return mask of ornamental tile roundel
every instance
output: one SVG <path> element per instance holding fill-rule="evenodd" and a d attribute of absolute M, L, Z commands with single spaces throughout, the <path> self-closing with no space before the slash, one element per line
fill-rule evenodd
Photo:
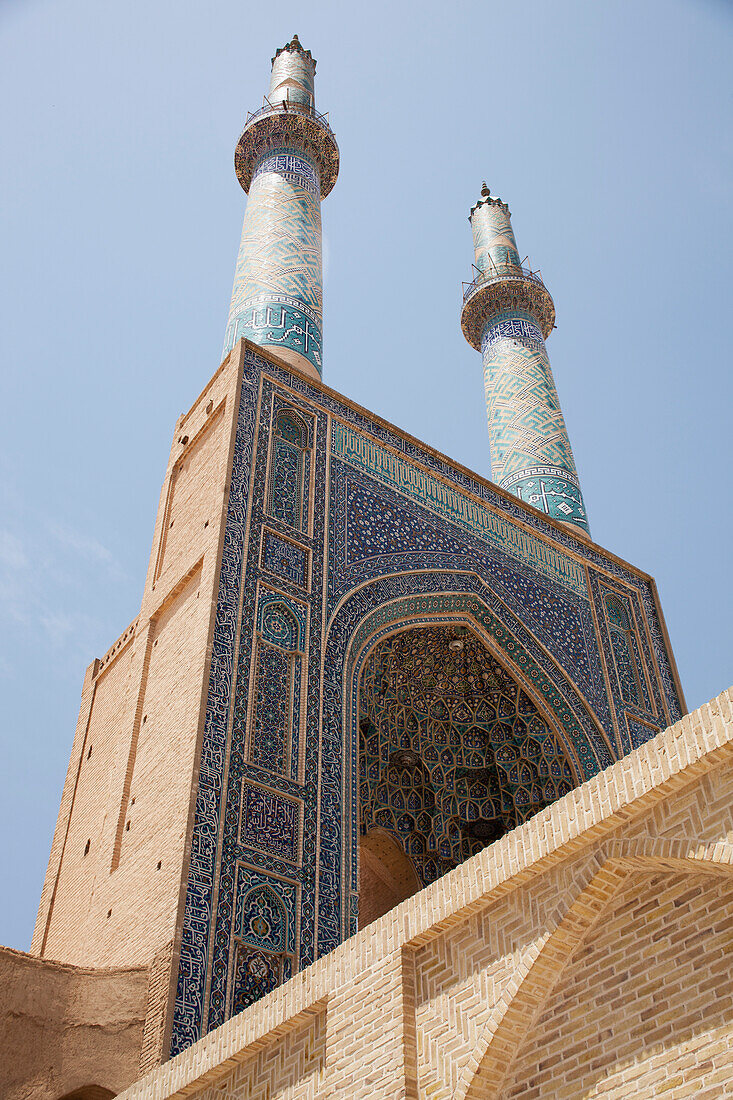
<path fill-rule="evenodd" d="M 566 793 L 575 783 L 573 772 L 547 720 L 527 695 L 472 634 L 460 627 L 432 627 L 407 630 L 378 643 L 364 666 L 360 699 L 360 833 L 365 834 L 374 827 L 388 830 L 411 859 L 424 886 Z"/>

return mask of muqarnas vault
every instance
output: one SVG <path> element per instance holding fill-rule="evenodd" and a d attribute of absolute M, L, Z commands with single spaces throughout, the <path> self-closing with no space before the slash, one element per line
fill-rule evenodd
<path fill-rule="evenodd" d="M 471 213 L 476 277 L 465 289 L 461 324 L 467 340 L 482 355 L 494 481 L 469 472 L 323 385 L 321 202 L 336 183 L 340 154 L 327 118 L 314 107 L 315 62 L 296 37 L 276 53 L 265 105 L 247 119 L 235 159 L 238 180 L 249 194 L 221 366 L 177 427 L 162 492 L 141 613 L 85 677 L 80 716 L 33 943 L 34 953 L 91 967 L 154 963 L 157 1014 L 147 1020 L 141 1070 L 177 1053 L 384 913 L 681 717 L 684 704 L 653 580 L 591 542 L 580 484 L 545 347 L 556 311 L 539 274 L 522 266 L 507 205 L 484 189 Z"/>

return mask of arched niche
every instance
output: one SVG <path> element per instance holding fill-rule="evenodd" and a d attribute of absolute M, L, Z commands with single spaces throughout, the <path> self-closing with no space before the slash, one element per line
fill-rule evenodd
<path fill-rule="evenodd" d="M 305 518 L 304 491 L 306 476 L 306 456 L 309 444 L 308 429 L 301 417 L 291 408 L 283 408 L 277 413 L 273 427 L 268 486 L 267 506 L 270 515 L 297 530 L 301 529 Z"/>
<path fill-rule="evenodd" d="M 613 763 L 618 755 L 593 708 L 569 675 L 474 571 L 427 570 L 386 575 L 364 582 L 342 596 L 331 613 L 327 629 L 322 700 L 322 722 L 325 735 L 321 760 L 321 782 L 323 791 L 343 792 L 326 804 L 330 815 L 328 833 L 322 833 L 320 887 L 321 910 L 318 933 L 318 952 L 325 953 L 358 929 L 359 763 L 359 689 L 362 670 L 371 650 L 385 637 L 411 627 L 463 625 L 473 632 L 523 689 L 549 721 L 571 767 L 575 785 Z"/>
<path fill-rule="evenodd" d="M 411 861 L 421 887 L 425 886 L 567 793 L 578 781 L 578 770 L 565 753 L 552 720 L 467 625 L 438 623 L 396 629 L 374 644 L 363 663 L 359 691 L 359 830 L 362 838 L 376 828 L 387 833 Z"/>

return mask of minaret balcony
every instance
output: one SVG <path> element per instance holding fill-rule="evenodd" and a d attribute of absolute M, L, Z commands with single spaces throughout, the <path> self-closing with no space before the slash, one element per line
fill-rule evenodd
<path fill-rule="evenodd" d="M 248 193 L 257 161 L 268 152 L 277 148 L 294 147 L 315 160 L 320 171 L 321 197 L 325 198 L 330 193 L 337 179 L 339 168 L 339 151 L 335 136 L 329 125 L 328 115 L 319 113 L 313 106 L 290 100 L 284 100 L 278 104 L 267 101 L 263 107 L 247 116 L 244 128 L 235 151 L 235 170 L 242 188 Z"/>
<path fill-rule="evenodd" d="M 554 303 L 539 273 L 521 265 L 505 263 L 495 265 L 483 272 L 479 272 L 472 282 L 464 284 L 461 326 L 465 339 L 477 350 L 481 350 L 481 341 L 486 325 L 492 316 L 513 311 L 527 312 L 536 318 L 546 339 L 554 327 L 555 317 Z"/>

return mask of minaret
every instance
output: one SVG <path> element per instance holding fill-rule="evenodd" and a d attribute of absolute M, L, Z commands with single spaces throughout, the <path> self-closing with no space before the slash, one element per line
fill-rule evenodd
<path fill-rule="evenodd" d="M 272 351 L 310 377 L 320 378 L 322 371 L 322 265 L 320 200 L 331 192 L 339 172 L 339 150 L 326 116 L 316 112 L 314 97 L 315 59 L 301 46 L 296 34 L 273 58 L 270 88 L 262 108 L 248 117 L 235 154 L 235 168 L 240 183 L 248 197 L 225 340 L 224 356 L 242 336 Z"/>
<path fill-rule="evenodd" d="M 512 227 L 509 206 L 492 196 L 484 182 L 479 201 L 470 212 L 478 277 L 465 288 L 461 324 L 464 335 L 473 348 L 482 352 L 492 464 L 492 479 L 500 486 L 559 521 L 573 525 L 587 534 L 589 529 L 576 468 L 544 341 L 554 327 L 555 313 L 553 301 L 538 272 L 522 267 Z"/>

